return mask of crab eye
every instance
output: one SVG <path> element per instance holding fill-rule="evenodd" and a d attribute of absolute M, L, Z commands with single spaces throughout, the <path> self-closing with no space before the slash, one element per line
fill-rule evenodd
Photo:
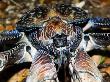
<path fill-rule="evenodd" d="M 37 19 L 38 18 L 45 18 L 48 12 L 48 8 L 44 6 L 38 6 L 36 9 L 37 12 L 35 14 Z"/>
<path fill-rule="evenodd" d="M 66 16 L 70 15 L 72 13 L 72 9 L 71 5 L 67 4 L 57 4 L 56 7 L 56 11 L 60 13 L 61 15 Z"/>

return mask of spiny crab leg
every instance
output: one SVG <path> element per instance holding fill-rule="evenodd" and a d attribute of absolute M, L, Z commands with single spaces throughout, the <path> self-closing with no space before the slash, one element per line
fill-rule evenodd
<path fill-rule="evenodd" d="M 0 51 L 0 62 L 1 60 L 0 67 L 0 71 L 1 71 L 9 65 L 18 64 L 16 63 L 30 62 L 31 61 L 31 57 L 30 56 L 27 52 L 26 48 L 28 47 L 26 46 L 30 46 L 29 43 L 30 42 L 27 42 L 26 36 L 22 33 L 21 33 L 16 30 L 12 30 L 10 31 L 4 31 L 0 33 L 0 44 L 2 47 L 3 45 L 3 49 L 4 50 Z M 4 46 L 9 47 L 7 51 L 7 49 Z M 9 46 L 12 45 L 14 46 Z"/>
<path fill-rule="evenodd" d="M 38 52 L 36 49 L 36 54 L 33 58 L 32 64 L 30 69 L 30 73 L 28 77 L 27 78 L 26 82 L 56 82 L 57 78 L 57 73 L 55 65 L 50 55 L 46 52 L 42 50 L 38 50 Z"/>
<path fill-rule="evenodd" d="M 101 26 L 103 29 L 103 26 L 108 26 L 106 27 L 110 28 L 110 18 L 106 18 L 97 17 L 93 18 L 90 18 L 87 24 L 83 29 L 83 31 L 85 31 L 91 28 L 94 29 L 98 28 L 98 26 Z"/>
<path fill-rule="evenodd" d="M 83 48 L 85 51 L 89 51 L 95 49 L 103 49 L 110 45 L 110 33 L 89 33 L 87 34 L 83 34 L 83 37 L 81 38 L 83 38 L 81 42 L 79 47 L 77 48 Z"/>
<path fill-rule="evenodd" d="M 25 57 L 29 55 L 26 54 L 26 50 L 25 46 L 26 48 L 26 43 L 22 42 L 22 43 L 15 44 L 17 45 L 13 48 L 11 48 L 11 49 L 6 51 L 0 52 L 0 62 L 1 60 L 0 67 L 0 71 L 1 71 L 9 65 L 12 65 L 16 63 L 16 64 L 19 63 L 28 62 L 24 60 L 26 60 Z"/>
<path fill-rule="evenodd" d="M 0 45 L 5 44 L 11 44 L 16 43 L 22 38 L 22 34 L 16 30 L 13 30 L 9 31 L 4 31 L 0 33 Z"/>
<path fill-rule="evenodd" d="M 75 81 L 80 82 L 102 82 L 102 78 L 101 74 L 98 69 L 95 63 L 94 62 L 86 52 L 82 50 L 78 50 L 76 53 L 75 57 L 71 57 L 69 67 L 73 78 L 75 77 L 77 78 L 73 79 L 73 81 L 74 82 L 74 81 L 77 82 Z"/>
<path fill-rule="evenodd" d="M 110 33 L 89 33 L 90 40 L 92 43 L 93 45 L 94 43 L 94 47 L 97 46 L 101 46 L 99 48 L 103 47 L 101 48 L 106 47 L 110 45 Z"/>

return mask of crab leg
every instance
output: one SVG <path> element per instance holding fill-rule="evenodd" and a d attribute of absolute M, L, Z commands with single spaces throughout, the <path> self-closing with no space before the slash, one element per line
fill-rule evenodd
<path fill-rule="evenodd" d="M 77 51 L 75 57 L 71 57 L 70 63 L 69 66 L 71 73 L 73 81 L 74 82 L 102 82 L 102 78 L 101 74 L 98 69 L 95 63 L 94 62 L 85 51 L 79 50 L 78 49 L 78 53 Z"/>
<path fill-rule="evenodd" d="M 55 65 L 50 55 L 46 52 L 42 50 L 38 50 L 37 52 L 37 49 L 35 53 L 37 54 L 33 57 L 33 59 L 32 64 L 30 69 L 30 73 L 28 77 L 27 78 L 26 82 L 57 82 L 57 77 L 56 72 L 57 74 L 56 70 Z"/>
<path fill-rule="evenodd" d="M 13 30 L 9 31 L 5 31 L 0 33 L 0 45 L 5 44 L 11 44 L 16 43 L 22 38 L 22 34 L 16 30 Z"/>
<path fill-rule="evenodd" d="M 1 71 L 9 65 L 12 65 L 16 63 L 16 64 L 19 63 L 27 62 L 26 57 L 30 57 L 26 54 L 26 43 L 22 42 L 24 43 L 20 43 L 16 44 L 16 46 L 15 47 L 11 49 L 6 51 L 0 52 L 0 62 L 1 60 L 0 67 L 0 71 Z"/>
<path fill-rule="evenodd" d="M 9 65 L 12 65 L 17 63 L 30 62 L 32 60 L 30 56 L 27 52 L 26 47 L 29 46 L 30 46 L 25 38 L 26 37 L 22 34 L 24 33 L 21 33 L 16 30 L 12 30 L 10 31 L 4 31 L 0 33 L 0 45 L 4 47 L 1 48 L 2 51 L 0 51 L 0 60 L 1 62 L 0 67 L 0 71 L 1 71 Z"/>
<path fill-rule="evenodd" d="M 108 26 L 106 27 L 110 28 L 110 18 L 106 18 L 96 17 L 94 18 L 90 18 L 87 24 L 83 29 L 83 31 L 85 31 L 91 28 L 94 29 L 103 27 L 102 28 L 105 26 Z M 102 27 L 97 27 L 100 26 Z"/>
<path fill-rule="evenodd" d="M 99 48 L 104 47 L 106 47 L 110 45 L 110 33 L 89 33 L 90 40 L 92 43 L 93 45 L 94 43 L 94 47 L 97 46 L 99 46 Z"/>

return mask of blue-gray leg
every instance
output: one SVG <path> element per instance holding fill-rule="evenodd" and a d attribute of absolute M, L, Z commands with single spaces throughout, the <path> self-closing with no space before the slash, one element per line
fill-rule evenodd
<path fill-rule="evenodd" d="M 90 40 L 91 42 L 94 46 L 94 48 L 102 48 L 106 47 L 110 45 L 110 33 L 89 33 Z"/>
<path fill-rule="evenodd" d="M 0 33 L 0 45 L 5 44 L 12 44 L 16 43 L 21 39 L 23 35 L 19 32 L 16 30 L 12 30 L 10 31 L 4 31 Z"/>
<path fill-rule="evenodd" d="M 3 46 L 0 52 L 0 62 L 1 60 L 0 65 L 0 71 L 2 71 L 6 66 L 15 64 L 16 63 L 30 62 L 32 60 L 28 60 L 31 59 L 30 55 L 27 53 L 26 48 L 28 46 L 29 46 L 27 42 L 26 42 L 25 35 L 24 37 L 23 33 L 21 33 L 16 30 L 12 30 L 10 31 L 4 31 L 0 33 L 0 46 Z M 24 38 L 25 40 L 23 40 Z"/>
<path fill-rule="evenodd" d="M 105 25 L 107 27 L 105 28 L 110 28 L 110 18 L 106 18 L 96 17 L 92 17 L 94 18 L 90 18 L 87 24 L 83 29 L 83 31 L 85 31 L 89 29 L 95 29 L 100 28 L 104 28 Z"/>

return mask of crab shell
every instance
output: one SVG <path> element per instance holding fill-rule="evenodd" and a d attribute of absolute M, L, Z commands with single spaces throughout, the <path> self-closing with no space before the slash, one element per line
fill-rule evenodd
<path fill-rule="evenodd" d="M 49 51 L 49 50 L 53 49 L 52 52 L 55 52 L 56 49 L 58 50 L 56 52 L 60 52 L 65 51 L 74 52 L 70 58 L 71 59 L 72 59 L 72 65 L 75 66 L 75 69 L 70 67 L 71 73 L 76 70 L 79 73 L 75 75 L 77 76 L 79 75 L 82 82 L 87 82 L 88 78 L 89 79 L 91 80 L 88 82 L 101 82 L 102 78 L 100 73 L 97 67 L 86 53 L 82 52 L 84 50 L 79 51 L 76 56 L 75 55 L 74 53 L 78 50 L 76 49 L 83 49 L 82 45 L 84 45 L 82 41 L 83 38 L 82 33 L 86 29 L 90 28 L 95 25 L 100 25 L 100 20 L 102 25 L 103 21 L 104 23 L 104 25 L 109 25 L 108 19 L 104 22 L 105 18 L 104 20 L 98 18 L 94 19 L 89 19 L 87 13 L 82 10 L 82 9 L 75 7 L 71 6 L 73 5 L 63 4 L 57 5 L 57 6 L 49 8 L 49 7 L 42 6 L 38 6 L 32 10 L 23 15 L 16 25 L 17 26 L 17 30 L 21 32 L 25 32 L 25 33 L 27 37 L 34 47 L 36 49 L 34 53 L 32 52 L 33 50 L 30 51 L 31 54 L 33 59 L 32 61 L 32 65 L 30 70 L 30 74 L 27 79 L 27 82 L 32 82 L 30 81 L 37 82 L 42 81 L 46 79 L 47 80 L 53 80 L 52 76 L 53 77 L 56 73 L 56 69 L 53 62 L 52 63 L 52 58 L 49 56 L 52 55 Z M 80 26 L 82 26 L 83 27 L 86 23 L 87 25 L 83 30 L 82 32 L 82 29 Z M 74 80 L 77 82 L 76 77 L 75 79 L 73 74 L 72 76 Z M 86 73 L 88 75 L 86 79 L 85 77 Z M 93 40 L 98 43 L 96 40 L 98 39 Z M 93 37 L 95 36 L 91 35 L 89 35 Z M 53 78 L 55 79 L 56 77 L 57 79 L 57 76 Z M 108 24 L 105 23 L 108 22 Z M 62 54 L 59 55 L 62 56 Z M 75 58 L 74 58 L 73 56 L 75 56 Z M 48 73 L 49 71 L 50 73 L 50 74 Z M 89 28 L 88 26 L 89 23 Z M 85 73 L 80 73 L 83 72 Z M 81 43 L 81 47 L 80 45 Z"/>

